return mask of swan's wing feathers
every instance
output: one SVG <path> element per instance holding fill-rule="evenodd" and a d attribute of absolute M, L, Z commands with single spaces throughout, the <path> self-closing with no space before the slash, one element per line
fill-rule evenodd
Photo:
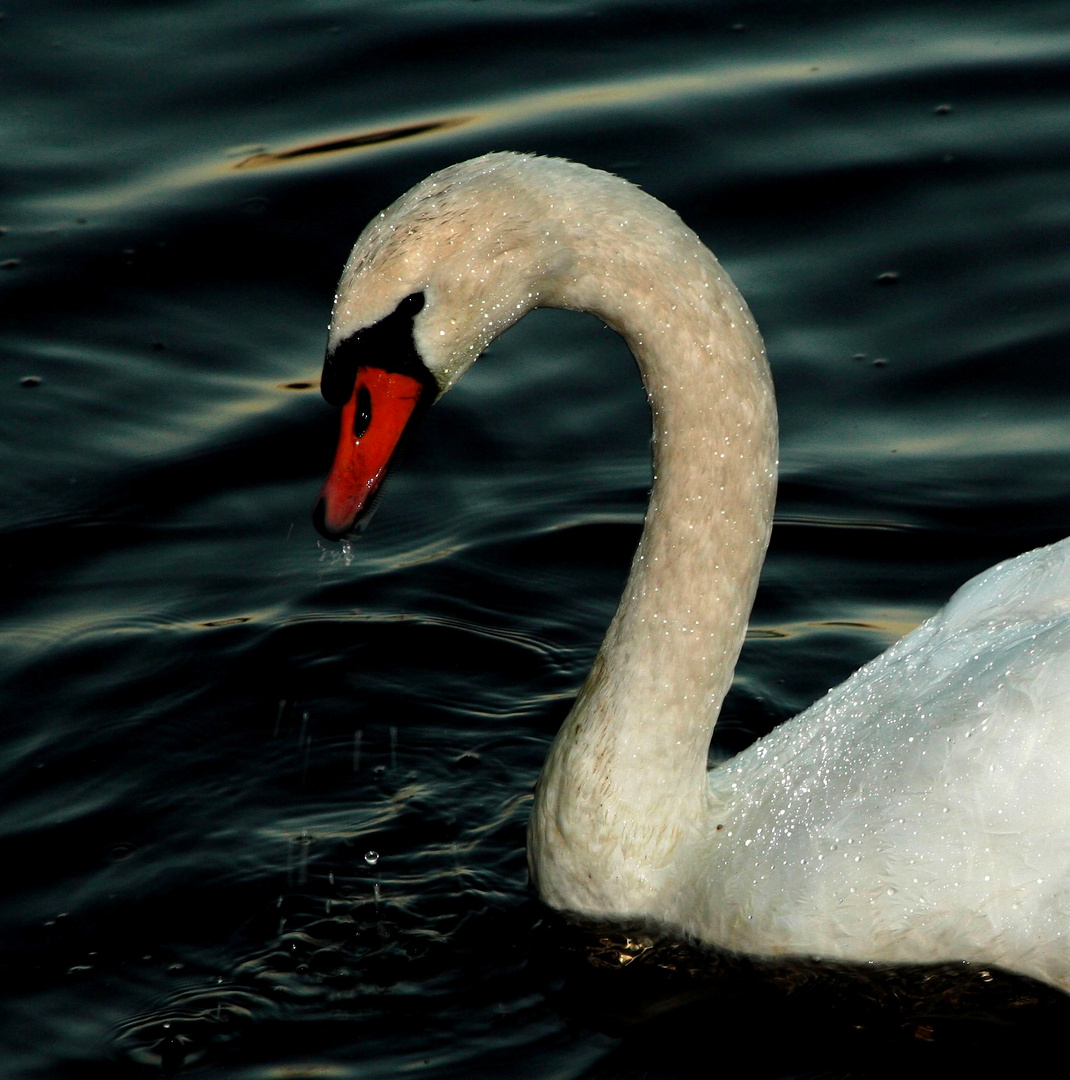
<path fill-rule="evenodd" d="M 1070 612 L 1070 537 L 1049 546 L 1035 549 L 996 565 L 978 575 L 959 588 L 944 609 L 942 616 L 949 633 L 954 633 L 956 628 L 1006 620 L 1026 620 L 1043 621 Z"/>
<path fill-rule="evenodd" d="M 962 587 L 950 605 L 797 717 L 714 773 L 713 789 L 732 804 L 724 818 L 734 846 L 714 847 L 714 874 L 724 885 L 715 903 L 744 911 L 752 929 L 743 947 L 872 956 L 875 938 L 889 960 L 924 955 L 1005 961 L 1022 970 L 1021 953 L 1035 946 L 1047 966 L 1034 972 L 1052 979 L 1051 955 L 1064 955 L 1070 969 L 1070 743 L 1070 541 L 1001 564 Z"/>

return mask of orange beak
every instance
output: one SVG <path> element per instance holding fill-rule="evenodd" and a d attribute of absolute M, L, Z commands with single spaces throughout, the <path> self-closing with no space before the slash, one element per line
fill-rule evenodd
<path fill-rule="evenodd" d="M 341 430 L 333 465 L 319 496 L 313 515 L 317 529 L 328 539 L 342 539 L 356 531 L 361 517 L 370 510 L 394 452 L 423 395 L 429 391 L 427 385 L 415 377 L 370 366 L 358 367 L 352 395 L 342 409 Z"/>

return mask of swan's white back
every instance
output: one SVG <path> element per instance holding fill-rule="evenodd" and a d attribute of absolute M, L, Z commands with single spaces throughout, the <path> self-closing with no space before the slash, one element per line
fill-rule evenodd
<path fill-rule="evenodd" d="M 1070 631 L 1070 539 L 992 568 L 962 587 L 947 607 L 801 714 L 711 774 L 715 836 L 709 861 L 696 877 L 696 933 L 749 950 L 905 960 L 945 957 L 1000 963 L 1070 988 Z"/>
<path fill-rule="evenodd" d="M 707 776 L 708 742 L 738 655 L 771 525 L 776 447 L 775 413 L 764 350 L 745 303 L 700 239 L 663 205 L 621 179 L 564 161 L 496 153 L 435 173 L 374 220 L 358 241 L 339 286 L 329 348 L 344 349 L 418 293 L 424 305 L 406 333 L 440 392 L 450 388 L 494 337 L 535 305 L 591 310 L 624 336 L 639 363 L 652 407 L 655 482 L 642 540 L 619 608 L 587 682 L 551 750 L 539 782 L 528 840 L 533 881 L 548 904 L 577 914 L 644 920 L 734 949 L 893 961 L 977 960 L 1009 966 L 1070 990 L 1070 540 L 1022 556 L 968 582 L 941 612 L 806 711 Z M 356 517 L 335 509 L 327 518 L 338 536 Z"/>

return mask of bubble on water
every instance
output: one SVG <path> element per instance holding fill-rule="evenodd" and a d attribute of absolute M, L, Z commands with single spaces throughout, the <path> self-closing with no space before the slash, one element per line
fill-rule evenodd
<path fill-rule="evenodd" d="M 373 850 L 370 850 L 365 853 L 364 858 L 365 862 L 370 866 L 374 866 L 378 863 L 380 856 L 378 852 Z"/>

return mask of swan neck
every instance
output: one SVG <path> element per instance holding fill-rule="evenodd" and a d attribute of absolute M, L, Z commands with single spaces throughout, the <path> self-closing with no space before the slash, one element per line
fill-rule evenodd
<path fill-rule="evenodd" d="M 545 900 L 565 909 L 626 915 L 643 908 L 642 895 L 659 889 L 680 846 L 700 818 L 707 798 L 706 769 L 710 737 L 737 661 L 770 533 L 777 453 L 775 405 L 762 341 L 745 303 L 711 253 L 670 211 L 651 200 L 658 216 L 630 233 L 655 237 L 643 250 L 621 235 L 600 236 L 591 254 L 578 256 L 561 306 L 581 307 L 598 315 L 624 336 L 639 365 L 651 407 L 654 480 L 642 535 L 621 601 L 584 688 L 556 740 L 540 781 L 531 833 L 532 869 Z"/>

